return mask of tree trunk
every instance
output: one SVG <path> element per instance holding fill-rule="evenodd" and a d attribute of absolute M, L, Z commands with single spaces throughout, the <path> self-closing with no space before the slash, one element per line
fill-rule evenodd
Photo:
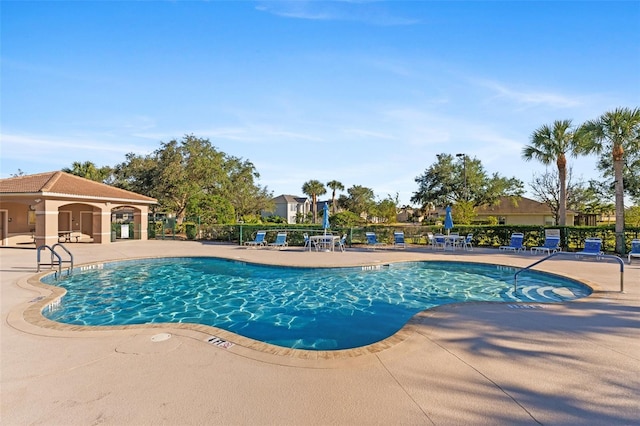
<path fill-rule="evenodd" d="M 314 224 L 317 223 L 317 200 L 316 202 L 317 197 L 316 194 L 312 194 L 312 200 L 313 206 L 312 204 L 313 218 L 313 222 Z"/>
<path fill-rule="evenodd" d="M 559 226 L 566 226 L 566 163 L 566 159 L 563 154 L 558 158 L 557 162 L 559 177 L 560 188 L 558 212 L 559 218 Z"/>
<path fill-rule="evenodd" d="M 624 161 L 623 163 L 624 152 L 623 147 L 619 144 L 613 148 L 613 163 L 615 183 L 615 218 L 616 216 L 615 227 L 616 245 L 615 249 L 616 253 L 623 255 L 625 254 L 624 228 L 624 194 L 623 171 Z"/>

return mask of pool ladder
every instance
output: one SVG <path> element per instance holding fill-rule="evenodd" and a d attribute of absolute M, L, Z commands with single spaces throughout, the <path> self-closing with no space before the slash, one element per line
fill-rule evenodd
<path fill-rule="evenodd" d="M 74 261 L 72 253 L 61 243 L 57 243 L 52 246 L 44 245 L 37 247 L 37 272 L 40 272 L 42 266 L 48 266 L 52 268 L 57 267 L 58 269 L 55 273 L 55 278 L 57 279 L 62 276 L 63 264 L 70 264 L 67 270 L 67 274 L 70 275 L 73 269 L 73 265 Z M 41 260 L 42 251 L 50 251 L 50 260 L 48 264 Z M 63 260 L 60 254 L 56 250 L 58 247 L 68 254 L 69 260 Z"/>
<path fill-rule="evenodd" d="M 620 264 L 620 292 L 624 294 L 624 261 L 620 257 L 612 255 L 600 254 L 596 255 L 590 254 L 589 255 L 567 252 L 556 252 L 550 254 L 543 258 L 526 267 L 521 269 L 514 274 L 514 295 L 517 290 L 517 278 L 519 274 L 547 260 L 556 256 L 565 255 L 571 255 L 577 258 L 580 256 L 591 257 L 595 256 L 597 260 L 602 259 L 612 259 L 616 261 Z"/>

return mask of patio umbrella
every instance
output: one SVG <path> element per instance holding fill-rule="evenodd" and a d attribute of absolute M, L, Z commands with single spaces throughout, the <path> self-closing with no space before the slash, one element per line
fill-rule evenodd
<path fill-rule="evenodd" d="M 322 224 L 324 231 L 325 236 L 327 231 L 327 230 L 330 226 L 329 219 L 329 208 L 327 203 L 325 201 L 323 209 L 323 220 Z"/>
<path fill-rule="evenodd" d="M 448 235 L 453 226 L 454 226 L 452 216 L 451 207 L 447 206 L 445 210 L 445 216 L 444 227 Z"/>

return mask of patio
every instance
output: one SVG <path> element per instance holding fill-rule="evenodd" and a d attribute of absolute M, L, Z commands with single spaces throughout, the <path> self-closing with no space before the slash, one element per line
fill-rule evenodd
<path fill-rule="evenodd" d="M 535 268 L 579 279 L 597 289 L 591 297 L 563 304 L 533 305 L 528 309 L 508 304 L 471 303 L 445 306 L 416 315 L 397 338 L 385 339 L 375 351 L 360 349 L 333 353 L 281 350 L 265 345 L 251 346 L 246 339 L 228 337 L 236 345 L 227 349 L 207 342 L 213 330 L 205 326 L 156 325 L 117 330 L 85 330 L 53 324 L 43 327 L 24 315 L 47 292 L 26 282 L 36 271 L 36 250 L 0 248 L 2 269 L 1 382 L 2 395 L 0 420 L 1 424 L 281 424 L 632 424 L 640 417 L 640 262 L 625 265 L 625 293 L 619 293 L 618 264 L 591 261 L 551 260 Z M 104 245 L 71 245 L 76 264 L 149 256 L 204 255 L 283 265 L 310 266 L 374 265 L 393 261 L 441 259 L 484 262 L 523 267 L 540 258 L 525 254 L 505 254 L 497 250 L 439 251 L 409 245 L 406 250 L 351 250 L 310 255 L 292 246 L 281 251 L 247 250 L 239 246 L 188 241 L 133 241 Z M 170 339 L 154 342 L 150 337 L 170 332 Z"/>

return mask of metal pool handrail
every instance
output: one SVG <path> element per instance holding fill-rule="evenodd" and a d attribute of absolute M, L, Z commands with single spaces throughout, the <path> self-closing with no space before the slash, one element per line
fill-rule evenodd
<path fill-rule="evenodd" d="M 52 246 L 46 245 L 39 246 L 37 249 L 37 272 L 40 272 L 41 266 L 52 266 L 50 267 L 58 266 L 58 270 L 55 274 L 56 279 L 62 275 L 62 263 L 69 263 L 70 265 L 68 272 L 69 276 L 73 269 L 73 265 L 74 261 L 72 253 L 61 243 L 57 243 Z M 47 249 L 50 253 L 50 263 L 41 263 L 41 251 Z M 69 260 L 63 260 L 61 256 L 55 251 L 57 247 L 62 248 L 69 256 Z M 53 259 L 57 257 L 57 261 Z"/>
<path fill-rule="evenodd" d="M 68 271 L 69 276 L 72 273 L 74 262 L 73 254 L 61 243 L 55 243 L 51 248 L 54 253 L 57 247 L 59 247 L 65 251 L 68 255 L 69 256 L 69 260 L 62 260 L 62 263 L 69 263 L 70 265 Z"/>
<path fill-rule="evenodd" d="M 520 273 L 530 269 L 535 266 L 553 257 L 561 255 L 584 256 L 595 256 L 599 259 L 600 258 L 613 259 L 617 261 L 620 265 L 620 292 L 624 294 L 624 261 L 620 258 L 616 256 L 612 255 L 600 254 L 582 254 L 566 252 L 556 252 L 550 254 L 543 258 L 526 267 L 521 269 L 514 274 L 514 294 L 517 290 L 517 278 Z"/>
<path fill-rule="evenodd" d="M 55 253 L 49 245 L 42 245 L 37 248 L 37 272 L 40 272 L 41 266 L 50 266 L 52 267 L 57 265 L 58 267 L 59 273 L 61 273 L 62 260 L 59 254 Z M 41 251 L 46 249 L 50 251 L 50 263 L 45 263 L 41 262 Z M 56 264 L 54 261 L 54 255 L 58 260 Z"/>

